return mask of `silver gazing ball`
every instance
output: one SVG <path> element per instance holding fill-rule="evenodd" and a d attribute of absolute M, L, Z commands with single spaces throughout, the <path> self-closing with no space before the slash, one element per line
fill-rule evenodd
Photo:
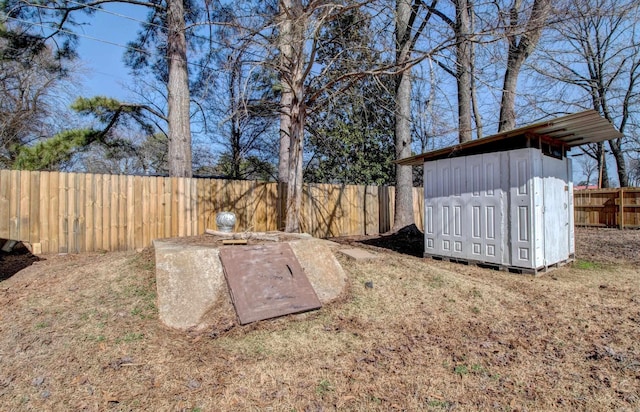
<path fill-rule="evenodd" d="M 236 217 L 234 213 L 228 211 L 225 211 L 217 213 L 216 218 L 216 224 L 219 231 L 224 232 L 232 232 L 234 228 L 236 221 Z"/>

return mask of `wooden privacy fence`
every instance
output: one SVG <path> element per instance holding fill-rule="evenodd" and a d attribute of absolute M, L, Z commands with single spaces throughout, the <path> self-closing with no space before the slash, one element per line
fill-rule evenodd
<path fill-rule="evenodd" d="M 30 243 L 36 253 L 52 253 L 127 250 L 139 249 L 150 245 L 153 239 L 204 234 L 205 228 L 215 228 L 215 213 L 225 210 L 233 211 L 237 217 L 236 231 L 270 231 L 282 228 L 286 202 L 279 194 L 286 191 L 279 190 L 278 183 L 267 182 L 188 178 L 175 178 L 0 170 L 0 239 L 12 239 Z M 394 187 L 315 184 L 306 184 L 303 190 L 301 229 L 317 237 L 375 234 L 388 231 L 393 223 Z M 414 210 L 417 225 L 422 228 L 423 189 L 414 188 Z"/>
<path fill-rule="evenodd" d="M 609 227 L 628 228 L 640 229 L 640 188 L 616 188 L 612 189 L 598 189 L 580 190 L 574 191 L 575 224 L 579 226 Z"/>

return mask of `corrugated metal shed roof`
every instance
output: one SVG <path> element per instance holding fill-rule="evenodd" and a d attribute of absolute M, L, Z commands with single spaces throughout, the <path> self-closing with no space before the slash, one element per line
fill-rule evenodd
<path fill-rule="evenodd" d="M 599 115 L 596 111 L 590 110 L 561 117 L 500 133 L 494 135 L 402 159 L 396 162 L 401 165 L 420 165 L 426 161 L 463 155 L 472 150 L 474 154 L 500 151 L 495 147 L 508 147 L 507 143 L 517 137 L 534 136 L 541 137 L 560 144 L 569 148 L 585 144 L 605 141 L 623 136 L 611 123 Z"/>

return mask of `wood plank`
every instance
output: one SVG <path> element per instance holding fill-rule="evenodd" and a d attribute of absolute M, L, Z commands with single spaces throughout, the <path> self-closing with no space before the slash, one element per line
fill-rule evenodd
<path fill-rule="evenodd" d="M 190 178 L 185 178 L 185 215 L 186 225 L 185 229 L 186 233 L 185 236 L 191 236 L 196 233 L 194 229 L 195 213 L 195 204 L 194 200 L 195 192 L 194 184 L 196 179 Z"/>
<path fill-rule="evenodd" d="M 141 239 L 142 237 L 141 243 L 143 248 L 150 245 L 150 212 L 151 208 L 150 201 L 150 194 L 149 177 L 145 176 L 140 176 L 141 182 L 142 200 L 140 205 L 141 209 L 142 216 Z"/>
<path fill-rule="evenodd" d="M 352 205 L 351 198 L 351 185 L 342 185 L 341 189 L 341 193 L 339 197 L 339 201 L 343 212 L 343 216 L 341 228 L 341 233 L 345 236 L 349 234 L 351 230 L 351 209 Z"/>
<path fill-rule="evenodd" d="M 145 215 L 144 217 L 143 196 L 143 185 L 141 176 L 132 176 L 132 196 L 133 200 L 132 204 L 133 210 L 133 221 L 129 223 L 133 223 L 133 236 L 132 241 L 128 246 L 128 250 L 134 250 L 144 247 L 143 239 L 144 237 L 143 230 Z"/>
<path fill-rule="evenodd" d="M 222 242 L 223 245 L 246 245 L 248 244 L 248 240 L 246 239 L 226 239 L 222 240 Z"/>
<path fill-rule="evenodd" d="M 197 195 L 196 210 L 196 234 L 200 235 L 204 233 L 205 228 L 206 210 L 206 199 L 205 184 L 207 179 L 196 179 L 196 191 Z"/>
<path fill-rule="evenodd" d="M 624 192 L 623 188 L 620 188 L 619 193 L 619 199 L 615 199 L 619 201 L 619 208 L 618 212 L 619 226 L 620 229 L 624 229 Z"/>
<path fill-rule="evenodd" d="M 423 230 L 424 224 L 423 225 L 424 213 L 423 214 L 424 206 L 424 192 L 421 188 L 413 187 L 413 201 L 414 221 L 418 229 Z"/>
<path fill-rule="evenodd" d="M 30 206 L 29 215 L 30 217 L 28 241 L 33 245 L 40 243 L 40 209 L 41 205 L 40 200 L 40 171 L 29 172 L 30 182 L 30 189 L 28 202 Z"/>
<path fill-rule="evenodd" d="M 269 230 L 269 225 L 268 206 L 269 202 L 267 184 L 263 182 L 256 182 L 253 191 L 254 196 L 251 204 L 252 224 L 256 229 L 256 231 L 261 231 L 263 232 Z"/>
<path fill-rule="evenodd" d="M 60 253 L 69 253 L 69 220 L 68 197 L 68 182 L 69 174 L 65 173 L 61 173 L 59 177 L 59 187 L 58 185 L 59 193 L 58 199 L 59 209 L 58 207 L 59 217 L 58 219 L 59 225 L 58 229 L 59 233 L 58 240 L 59 238 L 59 247 L 58 249 Z"/>
<path fill-rule="evenodd" d="M 163 204 L 164 218 L 164 238 L 168 238 L 171 237 L 172 221 L 171 211 L 172 209 L 172 178 L 163 178 L 164 200 Z"/>
<path fill-rule="evenodd" d="M 158 238 L 164 238 L 168 237 L 165 232 L 170 225 L 170 217 L 167 211 L 170 210 L 170 200 L 169 195 L 167 192 L 168 188 L 166 183 L 168 179 L 166 178 L 158 178 L 157 181 L 158 186 L 157 188 L 159 200 L 158 207 Z"/>
<path fill-rule="evenodd" d="M 42 253 L 49 253 L 49 214 L 51 206 L 51 200 L 49 195 L 50 179 L 50 172 L 44 171 L 40 173 L 40 178 L 38 198 L 40 204 L 39 213 L 39 242 Z"/>
<path fill-rule="evenodd" d="M 31 172 L 25 171 L 21 171 L 19 175 L 20 177 L 20 186 L 19 191 L 20 195 L 18 216 L 19 222 L 18 238 L 15 239 L 17 240 L 29 242 L 30 227 L 29 229 L 31 219 L 30 214 L 31 207 L 30 196 Z"/>
<path fill-rule="evenodd" d="M 98 189 L 101 193 L 101 200 L 100 204 L 101 220 L 102 224 L 101 229 L 97 234 L 100 238 L 99 242 L 100 246 L 98 250 L 110 250 L 110 245 L 111 223 L 109 218 L 110 214 L 111 204 L 110 188 L 111 184 L 111 176 L 104 174 L 100 175 L 101 182 L 102 182 Z"/>
<path fill-rule="evenodd" d="M 127 176 L 119 175 L 118 178 L 118 191 L 117 202 L 118 208 L 117 217 L 118 221 L 117 244 L 117 250 L 127 250 L 127 218 L 128 220 L 127 211 L 128 211 L 127 206 Z"/>
<path fill-rule="evenodd" d="M 135 219 L 140 217 L 135 215 L 136 207 L 135 189 L 134 176 L 126 176 L 126 241 L 124 250 L 133 250 L 136 246 L 136 238 L 135 240 L 136 229 L 138 225 L 138 221 Z"/>
<path fill-rule="evenodd" d="M 309 227 L 305 229 L 311 235 L 315 236 L 316 232 L 317 225 L 316 220 L 314 217 L 315 211 L 314 207 L 315 203 L 315 198 L 314 193 L 316 189 L 314 184 L 304 184 L 303 187 L 303 194 L 301 214 L 304 218 L 304 219 L 309 221 Z"/>
<path fill-rule="evenodd" d="M 233 206 L 229 210 L 236 214 L 236 225 L 234 230 L 239 232 L 242 231 L 250 231 L 254 228 L 249 227 L 246 208 L 246 200 L 248 188 L 245 181 L 230 181 L 231 185 L 233 188 L 233 200 L 232 202 Z"/>
<path fill-rule="evenodd" d="M 67 217 L 67 241 L 68 247 L 67 251 L 70 253 L 78 253 L 78 249 L 76 243 L 76 237 L 78 221 L 78 214 L 76 198 L 77 194 L 76 182 L 78 176 L 74 173 L 69 173 L 67 176 L 67 208 L 68 212 Z"/>
<path fill-rule="evenodd" d="M 76 220 L 75 232 L 76 242 L 76 246 L 78 253 L 87 252 L 87 219 L 89 196 L 86 183 L 87 181 L 85 174 L 78 174 L 76 180 L 76 200 L 77 208 L 76 208 L 78 216 Z"/>
<path fill-rule="evenodd" d="M 266 193 L 266 201 L 265 212 L 267 217 L 266 222 L 266 231 L 274 231 L 278 229 L 278 183 L 265 183 Z"/>
<path fill-rule="evenodd" d="M 95 184 L 96 174 L 83 174 L 84 179 L 83 183 L 84 191 L 83 199 L 84 207 L 83 206 L 84 213 L 83 232 L 84 236 L 83 247 L 83 251 L 87 252 L 91 252 L 95 251 L 96 244 L 95 240 L 96 228 L 96 188 Z"/>
<path fill-rule="evenodd" d="M 199 232 L 198 217 L 198 186 L 197 184 L 200 179 L 194 178 L 190 178 L 191 186 L 191 236 L 202 234 L 204 232 Z"/>
<path fill-rule="evenodd" d="M 185 178 L 177 178 L 177 190 L 176 194 L 177 200 L 177 216 L 178 220 L 176 229 L 176 235 L 183 238 L 186 234 L 186 203 L 187 205 L 186 197 L 185 182 Z"/>
<path fill-rule="evenodd" d="M 85 178 L 84 174 L 76 174 L 76 180 L 75 184 L 76 190 L 76 210 L 77 216 L 75 220 L 74 231 L 76 242 L 76 249 L 77 253 L 85 252 L 86 238 L 87 200 L 87 196 L 85 184 Z"/>
<path fill-rule="evenodd" d="M 386 189 L 388 196 L 388 205 L 387 203 L 388 216 L 386 217 L 388 226 L 387 231 L 391 230 L 394 224 L 395 212 L 395 187 L 389 186 Z"/>
<path fill-rule="evenodd" d="M 216 201 L 217 202 L 216 196 L 217 192 L 217 179 L 208 179 L 207 182 L 206 192 L 207 206 L 206 216 L 205 223 L 205 231 L 208 229 L 214 229 L 215 227 Z"/>
<path fill-rule="evenodd" d="M 59 206 L 60 208 L 59 200 L 60 172 L 49 172 L 49 209 L 48 213 L 49 233 L 48 240 L 49 242 L 48 253 L 59 253 L 59 239 L 60 235 L 59 228 L 60 217 Z"/>
<path fill-rule="evenodd" d="M 324 190 L 330 192 L 329 204 L 331 209 L 329 211 L 330 215 L 332 218 L 329 235 L 331 236 L 341 236 L 343 233 L 343 220 L 344 212 L 342 208 L 341 198 L 342 188 L 341 186 L 335 185 L 323 184 Z"/>
<path fill-rule="evenodd" d="M 109 225 L 109 234 L 108 245 L 103 242 L 103 246 L 106 250 L 113 251 L 118 250 L 119 234 L 119 176 L 115 175 L 111 175 L 109 178 L 109 186 L 110 188 L 108 209 L 109 213 L 108 219 Z"/>
<path fill-rule="evenodd" d="M 346 227 L 346 231 L 347 235 L 356 234 L 358 231 L 357 224 L 359 217 L 359 213 L 355 211 L 359 201 L 357 194 L 357 187 L 354 185 L 345 185 L 344 193 L 342 201 L 344 205 L 346 214 L 345 215 Z"/>
<path fill-rule="evenodd" d="M 104 250 L 103 246 L 103 237 L 104 231 L 103 227 L 104 209 L 103 190 L 104 186 L 104 175 L 98 173 L 92 183 L 92 190 L 95 194 L 94 221 L 95 228 L 94 235 L 94 251 L 99 251 Z"/>
<path fill-rule="evenodd" d="M 153 240 L 158 239 L 159 217 L 159 207 L 161 204 L 161 199 L 158 192 L 158 177 L 148 177 L 149 203 L 149 245 L 152 245 Z"/>
<path fill-rule="evenodd" d="M 11 192 L 10 188 L 11 184 L 11 172 L 8 170 L 0 170 L 0 238 L 6 239 L 10 239 L 10 222 L 11 218 L 10 207 Z"/>
<path fill-rule="evenodd" d="M 180 198 L 181 202 L 179 207 L 179 236 L 183 237 L 189 235 L 190 229 L 189 231 L 190 209 L 189 210 L 190 202 L 190 186 L 188 178 L 179 178 L 179 189 L 182 193 Z"/>
<path fill-rule="evenodd" d="M 359 232 L 362 236 L 366 234 L 366 223 L 367 219 L 366 212 L 367 191 L 367 187 L 363 185 L 358 186 L 359 195 L 359 202 L 360 210 L 358 211 L 359 215 Z"/>
<path fill-rule="evenodd" d="M 303 184 L 303 196 L 301 204 L 301 218 L 303 225 L 303 230 L 310 234 L 314 235 L 316 227 L 316 221 L 313 217 L 314 211 L 313 205 L 314 197 L 313 198 L 314 184 Z"/>
<path fill-rule="evenodd" d="M 179 178 L 173 177 L 171 179 L 171 211 L 170 215 L 171 219 L 171 224 L 170 237 L 174 237 L 179 236 L 179 228 L 180 216 L 179 218 L 180 200 L 181 194 L 179 186 Z"/>
<path fill-rule="evenodd" d="M 625 202 L 623 206 L 625 208 L 631 208 L 640 207 L 640 204 L 630 203 L 626 201 L 630 199 L 626 199 L 626 193 L 625 195 Z M 615 199 L 615 204 L 620 207 L 621 206 L 620 199 Z"/>
<path fill-rule="evenodd" d="M 365 224 L 365 235 L 379 234 L 379 211 L 378 190 L 377 186 L 367 186 L 366 189 L 364 211 L 366 217 Z"/>

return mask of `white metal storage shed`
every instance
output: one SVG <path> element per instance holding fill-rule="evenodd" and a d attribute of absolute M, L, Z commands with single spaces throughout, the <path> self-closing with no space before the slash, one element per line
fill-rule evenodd
<path fill-rule="evenodd" d="M 439 257 L 467 262 L 481 263 L 522 272 L 536 272 L 574 259 L 573 191 L 571 161 L 566 155 L 570 147 L 607 140 L 623 136 L 594 110 L 570 115 L 404 159 L 397 163 L 405 165 L 424 165 L 424 215 L 425 257 Z"/>

